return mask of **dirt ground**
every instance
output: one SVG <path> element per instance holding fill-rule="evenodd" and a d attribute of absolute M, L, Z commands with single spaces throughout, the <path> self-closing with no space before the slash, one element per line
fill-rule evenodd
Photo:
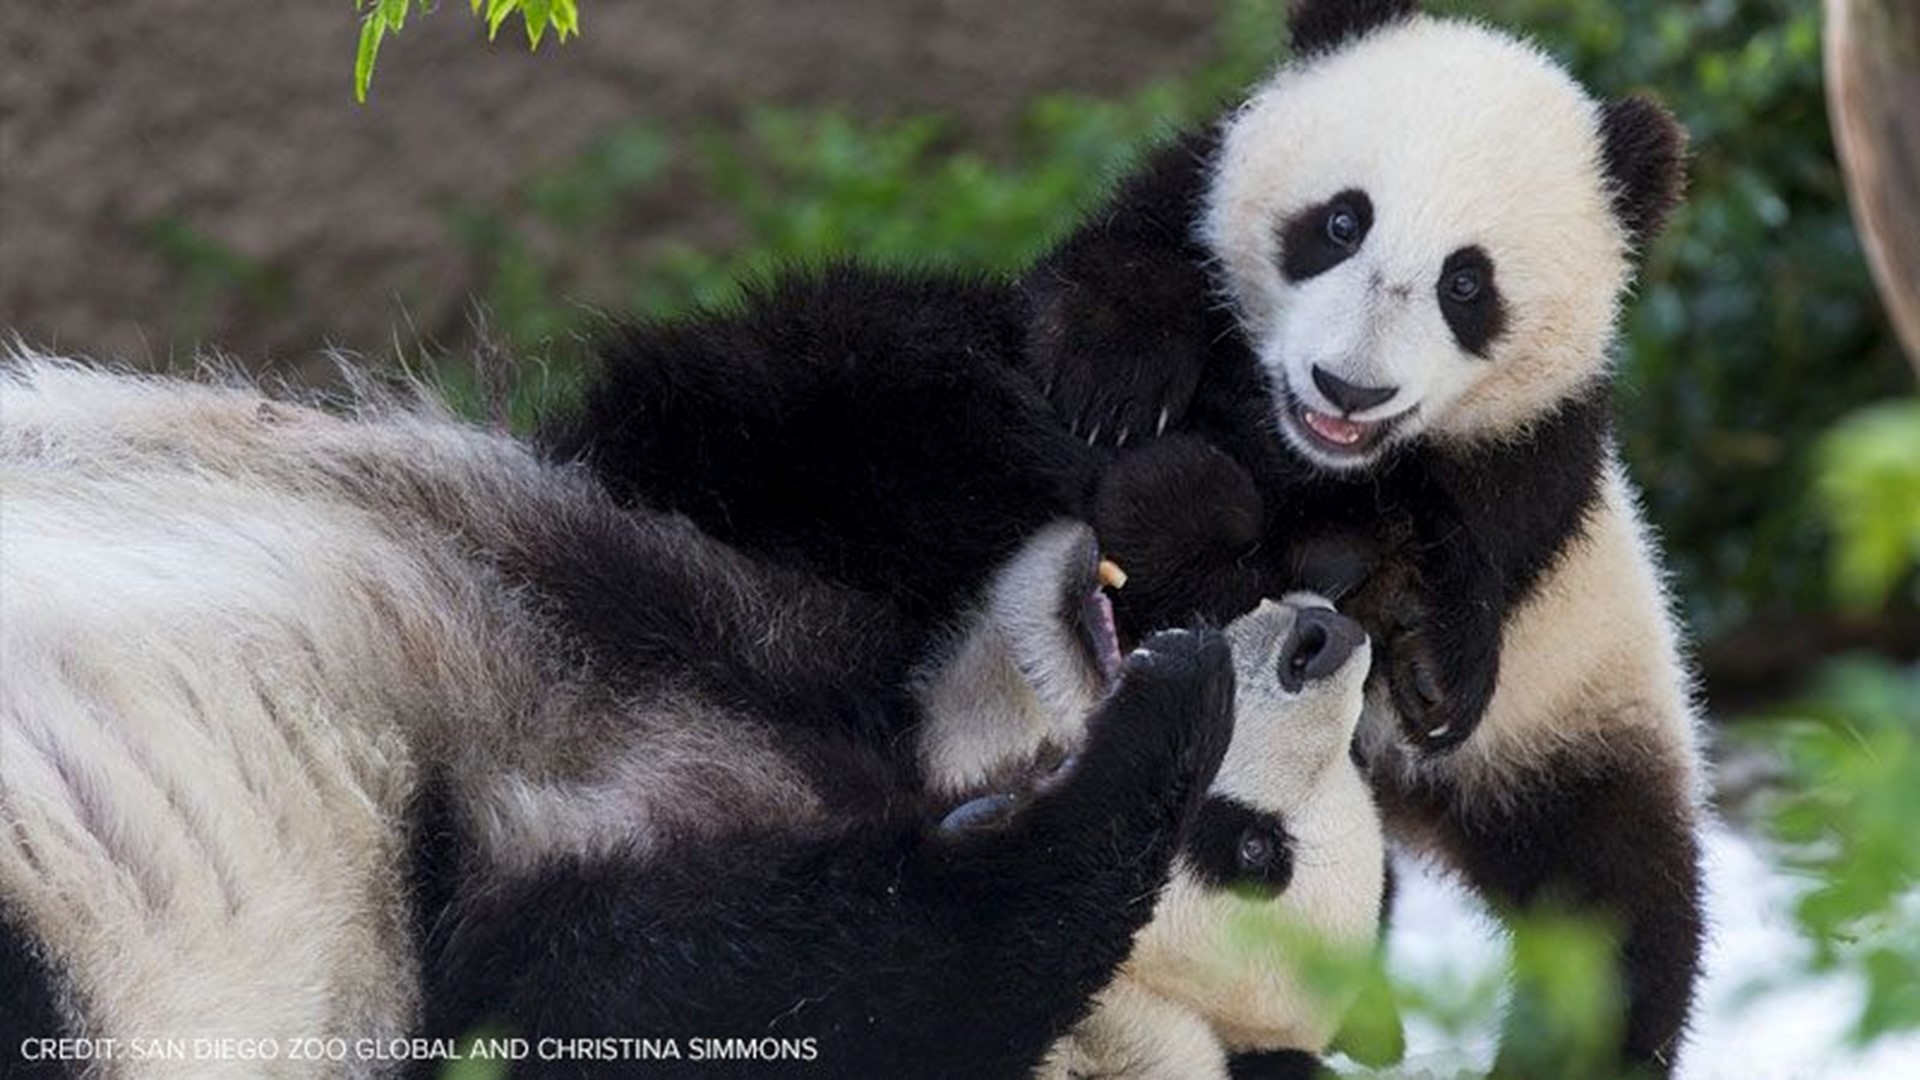
<path fill-rule="evenodd" d="M 356 108 L 349 87 L 357 28 L 350 0 L 295 0 L 239 5 L 202 0 L 79 1 L 55 6 L 6 4 L 0 59 L 0 331 L 64 351 L 158 365 L 203 343 L 257 360 L 299 363 L 329 344 L 376 351 L 392 341 L 399 321 L 439 327 L 458 317 L 473 287 L 472 272 L 437 207 L 450 195 L 496 199 L 529 171 L 564 158 L 618 123 L 647 118 L 674 132 L 735 123 L 753 103 L 842 103 L 867 116 L 942 110 L 991 142 L 1034 94 L 1057 89 L 1109 94 L 1197 65 L 1207 53 L 1218 0 L 582 0 L 584 36 L 533 55 L 505 31 L 491 48 L 461 0 L 450 0 L 386 45 L 369 105 Z M 206 301 L 179 251 L 208 242 L 238 255 L 232 265 L 255 283 Z M 662 229 L 680 212 L 697 213 L 697 192 L 662 210 Z"/>

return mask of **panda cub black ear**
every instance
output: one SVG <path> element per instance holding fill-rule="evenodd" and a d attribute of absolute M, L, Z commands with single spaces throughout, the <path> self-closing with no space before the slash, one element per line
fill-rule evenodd
<path fill-rule="evenodd" d="M 1686 134 L 1678 122 L 1664 107 L 1646 98 L 1630 97 L 1603 103 L 1600 120 L 1603 165 L 1610 184 L 1613 208 L 1635 249 L 1639 252 L 1658 233 L 1682 197 L 1685 179 Z"/>
<path fill-rule="evenodd" d="M 1384 26 L 1411 18 L 1419 8 L 1416 0 L 1299 0 L 1293 6 L 1289 20 L 1290 38 L 1295 55 L 1304 56 L 1330 52 L 1353 40 Z"/>

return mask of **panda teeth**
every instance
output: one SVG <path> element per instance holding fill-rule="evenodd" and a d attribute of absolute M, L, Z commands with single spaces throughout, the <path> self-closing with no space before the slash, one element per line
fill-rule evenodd
<path fill-rule="evenodd" d="M 1303 409 L 1303 418 L 1309 427 L 1324 440 L 1339 446 L 1354 446 L 1363 441 L 1371 425 L 1335 417 L 1309 409 Z"/>

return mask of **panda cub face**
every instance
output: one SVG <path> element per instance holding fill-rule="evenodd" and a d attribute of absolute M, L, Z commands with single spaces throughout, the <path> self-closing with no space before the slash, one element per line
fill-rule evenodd
<path fill-rule="evenodd" d="M 1533 47 L 1477 25 L 1410 17 L 1283 68 L 1228 124 L 1204 211 L 1204 240 L 1219 259 L 1228 291 L 1275 391 L 1281 430 L 1300 454 L 1325 468 L 1356 469 L 1372 464 L 1390 447 L 1425 435 L 1445 439 L 1496 437 L 1521 428 L 1601 372 L 1617 299 L 1629 273 L 1627 233 L 1614 215 L 1603 155 L 1600 108 L 1567 74 Z"/>
<path fill-rule="evenodd" d="M 1330 1042 L 1349 1003 L 1311 992 L 1297 978 L 1284 944 L 1303 932 L 1336 949 L 1365 949 L 1375 941 L 1384 882 L 1384 840 L 1369 788 L 1347 752 L 1360 715 L 1371 659 L 1368 639 L 1358 625 L 1332 612 L 1320 598 L 1298 593 L 1279 603 L 1267 601 L 1227 627 L 1235 668 L 1235 726 L 1232 742 L 1149 925 L 1142 931 L 1120 976 L 1100 997 L 1092 1014 L 1052 1052 L 1038 1080 L 1087 1075 L 1138 1077 L 1219 1075 L 1223 1053 L 1288 1047 L 1318 1053 Z"/>
<path fill-rule="evenodd" d="M 1368 639 L 1358 625 L 1328 610 L 1323 600 L 1300 593 L 1283 603 L 1267 602 L 1227 627 L 1236 671 L 1235 734 L 1179 866 L 1149 926 L 1142 932 L 1123 974 L 1137 990 L 1180 1005 L 1206 1022 L 1227 1049 L 1304 1048 L 1318 1053 L 1332 1038 L 1348 1002 L 1319 997 L 1299 983 L 1283 949 L 1260 945 L 1305 932 L 1334 948 L 1369 948 L 1377 935 L 1385 857 L 1382 827 L 1368 788 L 1348 751 L 1360 715 L 1371 659 Z"/>

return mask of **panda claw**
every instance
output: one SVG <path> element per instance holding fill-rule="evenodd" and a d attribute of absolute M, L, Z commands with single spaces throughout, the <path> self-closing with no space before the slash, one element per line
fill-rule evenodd
<path fill-rule="evenodd" d="M 992 828 L 1000 824 L 1010 816 L 1019 802 L 1014 794 L 994 794 L 971 800 L 950 811 L 939 824 L 939 830 L 946 834 L 963 833 Z"/>
<path fill-rule="evenodd" d="M 1440 725 L 1432 729 L 1427 732 L 1427 738 L 1431 740 L 1437 740 L 1447 735 L 1451 728 L 1451 723 Z"/>
<path fill-rule="evenodd" d="M 1086 441 L 1089 446 L 1095 445 L 1101 429 L 1101 424 L 1095 424 L 1086 437 Z"/>
<path fill-rule="evenodd" d="M 1164 433 L 1169 421 L 1169 410 L 1166 406 L 1160 410 L 1155 429 L 1156 438 Z"/>

